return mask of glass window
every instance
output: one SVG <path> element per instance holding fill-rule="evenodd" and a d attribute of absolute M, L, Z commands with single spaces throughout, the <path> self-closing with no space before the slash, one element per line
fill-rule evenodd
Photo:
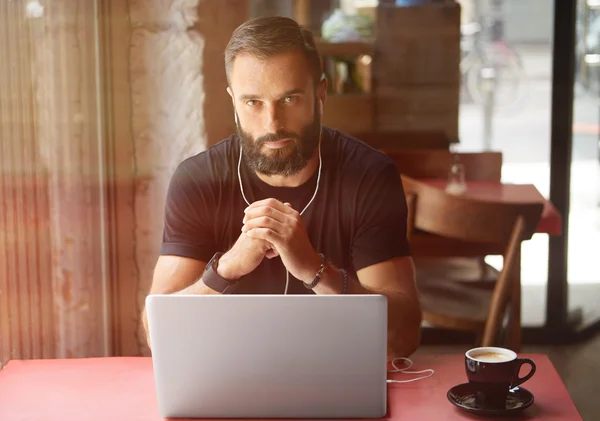
<path fill-rule="evenodd" d="M 530 0 L 459 0 L 462 6 L 461 39 L 461 72 L 462 82 L 459 124 L 460 140 L 456 150 L 465 151 L 495 150 L 503 153 L 502 181 L 506 183 L 533 184 L 545 198 L 549 198 L 550 164 L 550 131 L 553 3 Z M 538 233 L 522 245 L 523 325 L 528 326 L 541 326 L 545 324 L 545 295 L 547 279 L 548 234 Z M 487 261 L 494 266 L 501 267 L 503 259 L 499 256 L 488 256 Z"/>
<path fill-rule="evenodd" d="M 578 6 L 576 28 L 577 32 L 575 54 L 575 77 L 573 115 L 573 137 L 571 171 L 568 257 L 569 307 L 582 310 L 584 324 L 600 318 L 597 303 L 600 296 L 600 267 L 597 262 L 600 254 L 600 68 L 600 2 L 592 0 L 578 0 Z"/>

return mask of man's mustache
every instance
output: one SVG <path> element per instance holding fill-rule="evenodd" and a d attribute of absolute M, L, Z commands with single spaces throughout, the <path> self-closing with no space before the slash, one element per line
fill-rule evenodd
<path fill-rule="evenodd" d="M 295 142 L 298 143 L 299 136 L 296 133 L 283 131 L 276 133 L 270 133 L 256 138 L 255 143 L 259 145 L 270 142 L 275 142 L 280 140 L 291 139 Z"/>

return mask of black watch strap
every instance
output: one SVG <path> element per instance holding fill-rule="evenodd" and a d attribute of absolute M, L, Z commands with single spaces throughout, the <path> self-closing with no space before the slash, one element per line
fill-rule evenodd
<path fill-rule="evenodd" d="M 216 268 L 217 270 L 219 259 L 224 254 L 218 251 L 211 259 L 208 263 L 204 272 L 202 276 L 202 280 L 205 285 L 215 291 L 224 294 L 231 294 L 239 286 L 239 282 L 230 281 L 222 277 L 217 273 Z"/>

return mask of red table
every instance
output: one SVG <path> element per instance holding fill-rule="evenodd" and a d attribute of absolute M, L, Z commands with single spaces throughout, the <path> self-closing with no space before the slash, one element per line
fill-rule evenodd
<path fill-rule="evenodd" d="M 498 181 L 467 181 L 467 190 L 463 195 L 481 200 L 509 203 L 544 203 L 544 209 L 539 223 L 537 229 L 537 233 L 545 233 L 551 235 L 561 235 L 562 231 L 562 219 L 560 214 L 551 202 L 543 197 L 534 185 L 530 184 L 504 184 Z M 441 189 L 445 189 L 447 181 L 439 179 L 419 179 L 418 181 Z"/>
<path fill-rule="evenodd" d="M 151 359 L 142 357 L 117 357 L 113 358 L 12 361 L 0 372 L 0 421 L 152 421 L 161 419 L 158 413 Z M 386 420 L 431 420 L 442 421 L 479 419 L 465 413 L 448 402 L 446 392 L 454 385 L 465 382 L 464 359 L 462 355 L 418 355 L 413 358 L 415 362 L 413 370 L 432 368 L 436 371 L 432 377 L 412 383 L 390 384 L 388 388 L 389 409 Z M 534 394 L 536 402 L 521 415 L 510 420 L 542 419 L 546 421 L 560 420 L 565 421 L 582 419 L 569 396 L 565 387 L 551 363 L 545 355 L 527 355 L 537 363 L 537 373 L 523 386 Z M 417 375 L 394 373 L 389 378 L 408 379 Z"/>

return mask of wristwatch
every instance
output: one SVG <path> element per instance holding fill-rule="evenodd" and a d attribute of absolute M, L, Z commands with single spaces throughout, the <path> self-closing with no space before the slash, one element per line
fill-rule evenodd
<path fill-rule="evenodd" d="M 238 281 L 230 281 L 220 276 L 217 272 L 218 262 L 223 253 L 217 252 L 208 263 L 203 274 L 201 279 L 206 286 L 217 292 L 224 294 L 231 294 L 238 286 L 240 282 Z"/>

